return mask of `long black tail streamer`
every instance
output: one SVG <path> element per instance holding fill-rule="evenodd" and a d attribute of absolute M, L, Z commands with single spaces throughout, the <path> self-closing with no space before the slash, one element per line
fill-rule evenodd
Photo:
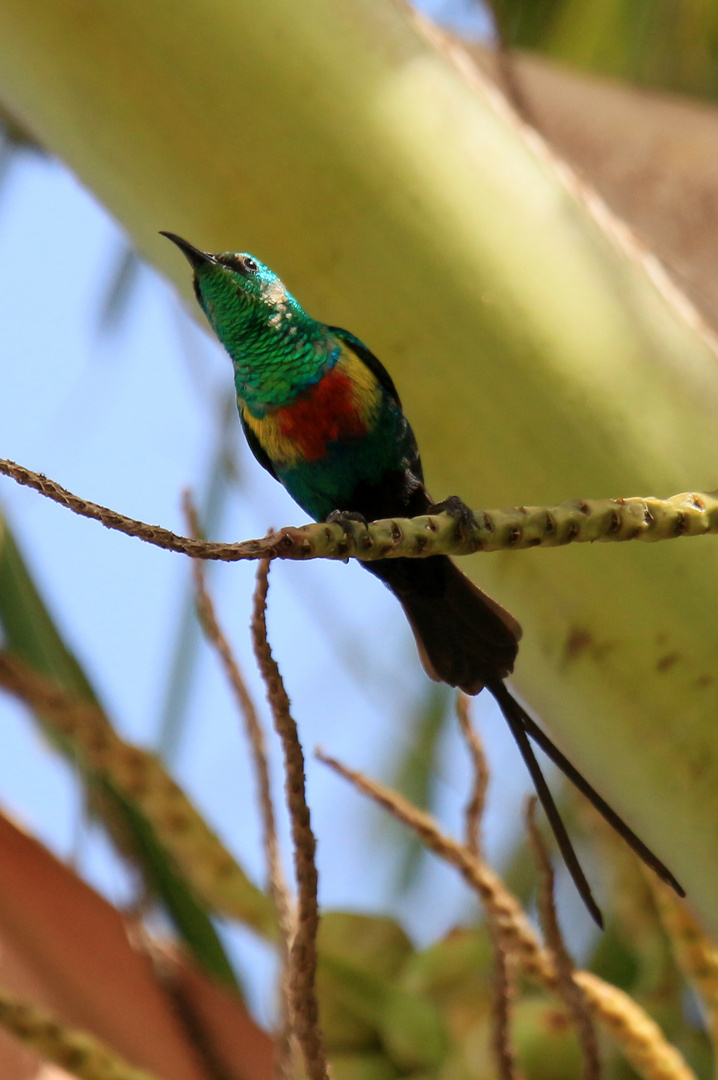
<path fill-rule="evenodd" d="M 603 928 L 603 919 L 535 755 L 530 740 L 534 741 L 574 785 L 592 804 L 617 833 L 624 839 L 645 864 L 657 873 L 660 878 L 672 887 L 679 896 L 685 896 L 685 891 L 670 871 L 607 803 L 562 753 L 513 696 L 503 682 L 497 680 L 486 684 L 497 702 L 526 764 L 568 870 L 587 909 L 599 927 Z"/>

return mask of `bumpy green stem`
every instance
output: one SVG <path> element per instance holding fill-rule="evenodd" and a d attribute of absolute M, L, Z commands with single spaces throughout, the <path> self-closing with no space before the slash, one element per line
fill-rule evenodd
<path fill-rule="evenodd" d="M 305 559 L 318 557 L 333 558 L 355 557 L 363 561 L 392 557 L 422 557 L 439 554 L 462 555 L 479 552 L 561 546 L 574 542 L 643 540 L 650 541 L 718 533 L 718 493 L 691 493 L 678 494 L 668 499 L 638 498 L 569 501 L 554 507 L 521 507 L 502 510 L 476 511 L 474 524 L 457 520 L 446 513 L 407 519 L 382 520 L 366 525 L 350 522 L 345 526 L 319 524 L 284 530 L 270 538 L 278 556 Z"/>

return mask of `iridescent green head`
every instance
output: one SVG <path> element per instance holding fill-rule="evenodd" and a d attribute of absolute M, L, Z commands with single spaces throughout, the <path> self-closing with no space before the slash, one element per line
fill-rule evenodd
<path fill-rule="evenodd" d="M 249 254 L 232 252 L 213 254 L 203 252 L 175 234 L 163 232 L 184 254 L 193 268 L 195 294 L 212 328 L 232 358 L 238 397 L 258 416 L 267 409 L 288 404 L 300 393 L 315 383 L 335 361 L 336 342 L 325 326 L 310 317 L 271 270 Z"/>

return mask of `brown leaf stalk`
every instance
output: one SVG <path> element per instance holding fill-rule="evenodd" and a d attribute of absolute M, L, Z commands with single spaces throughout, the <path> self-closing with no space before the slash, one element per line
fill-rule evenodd
<path fill-rule="evenodd" d="M 466 848 L 477 857 L 481 855 L 481 840 L 480 831 L 489 779 L 489 773 L 481 741 L 470 719 L 469 706 L 469 698 L 459 690 L 456 700 L 456 711 L 461 732 L 472 760 L 474 775 L 471 797 L 465 809 L 466 829 Z"/>
<path fill-rule="evenodd" d="M 290 1020 L 303 1054 L 309 1080 L 328 1080 L 328 1071 L 319 1024 L 319 1013 L 315 982 L 317 960 L 316 943 L 319 924 L 318 896 L 318 878 L 315 861 L 316 842 L 311 827 L 309 807 L 306 800 L 304 758 L 298 733 L 282 678 L 268 642 L 266 620 L 269 560 L 265 558 L 258 566 L 251 627 L 254 650 L 260 672 L 264 680 L 275 727 L 282 744 L 285 768 L 285 789 L 291 825 L 297 886 L 297 926 L 290 950 L 289 965 Z"/>
<path fill-rule="evenodd" d="M 491 1045 L 495 1058 L 499 1080 L 523 1080 L 523 1075 L 517 1065 L 511 1039 L 511 1007 L 514 991 L 510 975 L 511 969 L 511 957 L 493 923 L 491 916 L 487 916 L 487 921 L 494 957 L 494 974 Z"/>
<path fill-rule="evenodd" d="M 492 914 L 487 911 L 487 923 L 494 956 L 494 987 L 492 1017 L 492 1046 L 497 1066 L 499 1080 L 519 1080 L 520 1074 L 517 1068 L 511 1040 L 511 1004 L 514 991 L 511 978 L 511 957 L 509 951 L 502 942 L 500 929 L 496 927 Z M 481 826 L 489 777 L 488 769 L 481 741 L 471 721 L 469 707 L 469 698 L 459 690 L 456 699 L 456 710 L 461 732 L 472 760 L 473 768 L 473 780 L 470 798 L 465 810 L 466 830 L 466 847 L 470 854 L 479 859 L 481 852 Z"/>
<path fill-rule="evenodd" d="M 556 973 L 556 988 L 564 1002 L 578 1034 L 584 1063 L 584 1080 L 600 1080 L 601 1071 L 597 1039 L 592 1019 L 588 1011 L 585 996 L 574 977 L 575 967 L 565 944 L 558 921 L 554 898 L 554 874 L 548 854 L 535 819 L 537 797 L 533 796 L 527 800 L 526 819 L 539 877 L 538 910 L 545 939 L 553 957 Z"/>
<path fill-rule="evenodd" d="M 264 733 L 253 701 L 232 648 L 218 621 L 213 601 L 207 589 L 205 567 L 202 560 L 194 560 L 192 564 L 199 618 L 209 642 L 216 650 L 233 693 L 240 714 L 244 721 L 245 733 L 250 747 L 259 793 L 259 804 L 263 833 L 263 844 L 267 865 L 270 894 L 277 910 L 280 933 L 280 951 L 282 970 L 280 985 L 282 1005 L 277 1044 L 277 1072 L 280 1077 L 290 1077 L 292 1055 L 289 1034 L 289 1012 L 288 989 L 289 954 L 294 931 L 294 917 L 291 899 L 281 866 L 267 754 Z M 186 491 L 183 501 L 183 507 L 193 538 L 200 535 L 198 516 L 190 494 Z"/>

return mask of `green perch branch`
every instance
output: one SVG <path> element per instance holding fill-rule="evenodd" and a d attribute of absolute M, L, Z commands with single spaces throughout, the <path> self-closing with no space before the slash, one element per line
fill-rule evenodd
<path fill-rule="evenodd" d="M 569 501 L 553 507 L 520 507 L 501 510 L 475 511 L 473 524 L 458 521 L 447 513 L 404 519 L 380 520 L 367 525 L 351 522 L 346 526 L 314 524 L 295 529 L 285 528 L 272 537 L 277 556 L 293 558 L 357 558 L 363 561 L 396 557 L 423 557 L 439 554 L 456 556 L 484 552 L 560 546 L 575 542 L 643 540 L 653 541 L 718 532 L 718 495 L 712 494 L 683 493 L 668 499 L 638 498 Z"/>
<path fill-rule="evenodd" d="M 409 519 L 380 520 L 366 525 L 353 521 L 345 525 L 320 523 L 282 529 L 264 538 L 236 543 L 207 542 L 183 537 L 161 527 L 148 524 L 79 498 L 42 474 L 36 473 L 6 459 L 0 459 L 0 473 L 36 490 L 78 514 L 155 545 L 196 558 L 232 561 L 278 558 L 305 560 L 316 558 L 370 560 L 401 557 L 425 557 L 438 554 L 456 556 L 484 552 L 558 546 L 579 542 L 643 540 L 654 541 L 718 533 L 718 493 L 682 493 L 663 500 L 651 497 L 569 501 L 553 507 L 520 507 L 502 510 L 475 511 L 473 524 L 457 520 L 446 512 Z"/>

